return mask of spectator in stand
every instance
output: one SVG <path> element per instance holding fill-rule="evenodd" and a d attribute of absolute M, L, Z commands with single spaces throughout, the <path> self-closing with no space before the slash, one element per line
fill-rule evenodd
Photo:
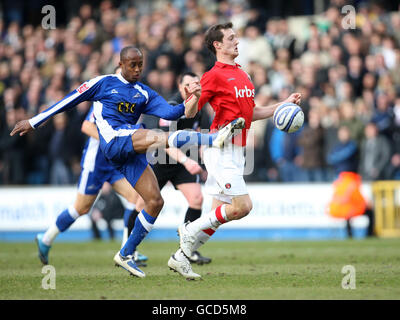
<path fill-rule="evenodd" d="M 333 166 L 335 171 L 336 177 L 342 172 L 357 172 L 358 164 L 358 149 L 357 144 L 351 137 L 351 133 L 350 129 L 346 126 L 341 126 L 338 130 L 338 134 L 337 134 L 339 142 L 333 148 L 329 153 L 327 157 L 327 163 Z"/>
<path fill-rule="evenodd" d="M 245 53 L 242 58 L 241 54 L 236 60 L 238 64 L 240 64 L 246 71 L 249 62 L 255 62 L 265 68 L 268 68 L 272 65 L 274 58 L 271 48 L 266 38 L 262 36 L 259 29 L 255 26 L 251 25 L 245 28 L 243 36 L 239 43 L 238 48 L 239 51 Z"/>
<path fill-rule="evenodd" d="M 376 102 L 376 107 L 372 117 L 371 121 L 375 123 L 378 129 L 380 134 L 383 134 L 390 139 L 391 137 L 391 127 L 393 115 L 392 114 L 392 110 L 389 104 L 390 104 L 388 97 L 384 92 L 378 95 Z"/>
<path fill-rule="evenodd" d="M 272 132 L 271 136 L 270 145 L 270 151 L 271 157 L 278 170 L 280 179 L 283 182 L 295 182 L 304 181 L 303 171 L 299 165 L 299 159 L 300 149 L 297 143 L 297 139 L 301 131 L 290 134 L 281 131 L 275 127 Z"/>
<path fill-rule="evenodd" d="M 359 170 L 358 171 L 362 177 L 366 181 L 372 181 L 386 178 L 387 168 L 390 161 L 391 149 L 387 139 L 385 136 L 379 134 L 378 130 L 375 124 L 372 122 L 367 124 L 364 131 L 365 133 L 365 137 L 361 145 Z"/>
<path fill-rule="evenodd" d="M 364 136 L 364 125 L 362 121 L 358 117 L 356 113 L 356 109 L 352 102 L 347 101 L 340 104 L 340 109 L 341 117 L 340 126 L 346 126 L 350 129 L 351 137 L 357 144 L 359 147 Z"/>
<path fill-rule="evenodd" d="M 6 110 L 5 119 L 5 123 L 0 134 L 0 181 L 5 184 L 21 184 L 25 183 L 25 174 L 26 170 L 25 159 L 25 138 L 19 139 L 16 137 L 11 137 L 9 133 L 18 121 L 23 118 L 18 115 L 22 112 L 24 115 L 24 111 L 21 109 L 16 110 L 12 108 Z"/>
<path fill-rule="evenodd" d="M 61 113 L 56 115 L 53 119 L 53 123 L 55 130 L 51 138 L 49 146 L 49 157 L 51 162 L 50 177 L 50 183 L 55 185 L 72 184 L 70 169 L 67 165 L 70 155 L 66 154 L 66 150 L 65 146 L 68 145 L 66 138 L 67 117 L 65 113 Z"/>
<path fill-rule="evenodd" d="M 321 124 L 324 130 L 324 149 L 323 147 L 324 157 L 325 161 L 328 165 L 326 169 L 328 181 L 332 181 L 335 179 L 335 175 L 334 171 L 333 166 L 329 165 L 326 160 L 329 154 L 339 142 L 338 136 L 338 132 L 340 119 L 340 114 L 338 109 L 328 109 L 325 114 L 321 113 Z"/>
<path fill-rule="evenodd" d="M 27 169 L 28 170 L 26 184 L 50 184 L 50 160 L 48 156 L 48 148 L 49 144 L 54 128 L 51 123 L 45 125 L 39 130 L 33 134 L 27 135 L 26 138 L 29 142 L 27 144 L 27 153 L 30 155 L 26 157 L 30 159 L 30 163 Z M 48 107 L 46 105 L 42 105 L 37 111 L 43 110 Z"/>
<path fill-rule="evenodd" d="M 350 83 L 354 91 L 355 96 L 360 96 L 362 91 L 362 81 L 364 72 L 363 67 L 363 63 L 361 57 L 356 55 L 354 55 L 349 58 L 348 65 L 347 81 Z"/>
<path fill-rule="evenodd" d="M 324 143 L 324 133 L 320 123 L 320 117 L 317 111 L 313 110 L 310 110 L 307 123 L 300 134 L 298 141 L 300 147 L 302 147 L 302 153 L 300 157 L 301 161 L 300 162 L 304 172 L 305 181 L 310 182 L 321 182 L 326 181 L 326 175 L 324 169 L 324 165 L 325 165 L 323 149 Z"/>
<path fill-rule="evenodd" d="M 393 179 L 400 180 L 400 97 L 396 99 L 396 101 L 393 110 L 394 115 L 391 127 L 393 145 L 392 143 L 392 152 L 389 167 L 389 172 L 388 177 Z"/>

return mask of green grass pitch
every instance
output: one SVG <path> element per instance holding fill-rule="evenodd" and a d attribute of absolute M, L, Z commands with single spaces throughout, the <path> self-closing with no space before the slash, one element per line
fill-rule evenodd
<path fill-rule="evenodd" d="M 309 241 L 293 241 L 227 242 L 211 241 L 204 246 L 202 253 L 213 258 L 212 264 L 200 266 L 194 265 L 194 271 L 200 273 L 204 278 L 199 281 L 188 281 L 168 269 L 167 264 L 169 257 L 177 248 L 179 242 L 146 242 L 141 245 L 140 251 L 149 256 L 148 266 L 143 268 L 147 276 L 143 279 L 132 277 L 124 270 L 114 266 L 113 257 L 119 248 L 120 242 L 55 243 L 50 253 L 50 264 L 54 266 L 56 271 L 56 290 L 42 288 L 42 265 L 38 259 L 35 243 L 0 243 L 0 299 L 103 299 L 164 300 L 180 299 L 208 300 L 233 299 L 237 300 L 286 299 L 400 299 L 400 239 L 366 239 L 367 240 Z M 342 268 L 346 265 L 354 265 L 356 289 L 342 289 Z"/>

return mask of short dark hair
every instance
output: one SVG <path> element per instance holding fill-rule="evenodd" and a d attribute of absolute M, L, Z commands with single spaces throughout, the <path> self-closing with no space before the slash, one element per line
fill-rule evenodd
<path fill-rule="evenodd" d="M 132 45 L 131 46 L 127 46 L 123 48 L 120 52 L 120 59 L 121 61 L 125 59 L 127 55 L 128 52 L 132 50 L 138 51 L 137 52 L 141 55 L 143 55 L 140 49 Z"/>
<path fill-rule="evenodd" d="M 214 48 L 213 42 L 215 41 L 222 42 L 223 36 L 224 36 L 221 30 L 230 29 L 233 27 L 232 21 L 227 23 L 220 24 L 216 24 L 212 26 L 206 31 L 205 36 L 205 40 L 206 46 L 215 56 L 216 52 L 215 47 Z"/>
<path fill-rule="evenodd" d="M 179 84 L 181 84 L 183 80 L 184 77 L 186 76 L 195 77 L 199 77 L 198 75 L 193 72 L 189 71 L 187 71 L 183 73 L 178 76 L 177 80 Z"/>

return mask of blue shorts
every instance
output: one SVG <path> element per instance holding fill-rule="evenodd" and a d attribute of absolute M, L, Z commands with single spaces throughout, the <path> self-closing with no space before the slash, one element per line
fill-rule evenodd
<path fill-rule="evenodd" d="M 78 183 L 78 193 L 86 195 L 94 195 L 98 194 L 104 183 L 104 182 L 108 182 L 112 184 L 119 180 L 124 178 L 123 174 L 110 166 L 110 168 L 106 170 L 104 169 L 97 169 L 90 171 L 87 169 L 83 169 L 81 172 Z"/>
<path fill-rule="evenodd" d="M 134 131 L 129 134 L 121 136 L 115 136 L 108 144 L 101 138 L 101 147 L 107 160 L 120 172 L 121 172 L 132 186 L 133 187 L 135 186 L 138 180 L 146 168 L 148 164 L 147 158 L 145 153 L 141 154 L 135 152 L 133 148 L 131 135 L 135 132 Z M 132 125 L 128 128 L 133 129 L 143 128 L 143 125 Z"/>

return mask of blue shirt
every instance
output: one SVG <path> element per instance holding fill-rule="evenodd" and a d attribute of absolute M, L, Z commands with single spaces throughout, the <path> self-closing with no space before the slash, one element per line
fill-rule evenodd
<path fill-rule="evenodd" d="M 336 145 L 332 149 L 327 156 L 327 163 L 333 166 L 336 174 L 340 174 L 342 172 L 348 171 L 353 172 L 357 172 L 358 163 L 357 160 L 357 154 L 358 150 L 357 145 L 354 141 L 351 140 L 347 142 L 340 142 Z"/>
<path fill-rule="evenodd" d="M 113 74 L 107 75 L 99 76 L 83 83 L 80 87 L 70 93 L 63 99 L 29 120 L 32 127 L 36 128 L 41 124 L 56 114 L 67 110 L 84 101 L 94 101 L 93 107 L 95 120 L 99 133 L 101 139 L 107 144 L 115 137 L 128 135 L 132 133 L 129 129 L 129 125 L 135 125 L 142 114 L 152 115 L 169 120 L 176 120 L 184 114 L 185 107 L 183 103 L 176 106 L 172 106 L 156 92 L 147 86 L 139 82 L 131 83 L 124 79 L 121 74 Z"/>

